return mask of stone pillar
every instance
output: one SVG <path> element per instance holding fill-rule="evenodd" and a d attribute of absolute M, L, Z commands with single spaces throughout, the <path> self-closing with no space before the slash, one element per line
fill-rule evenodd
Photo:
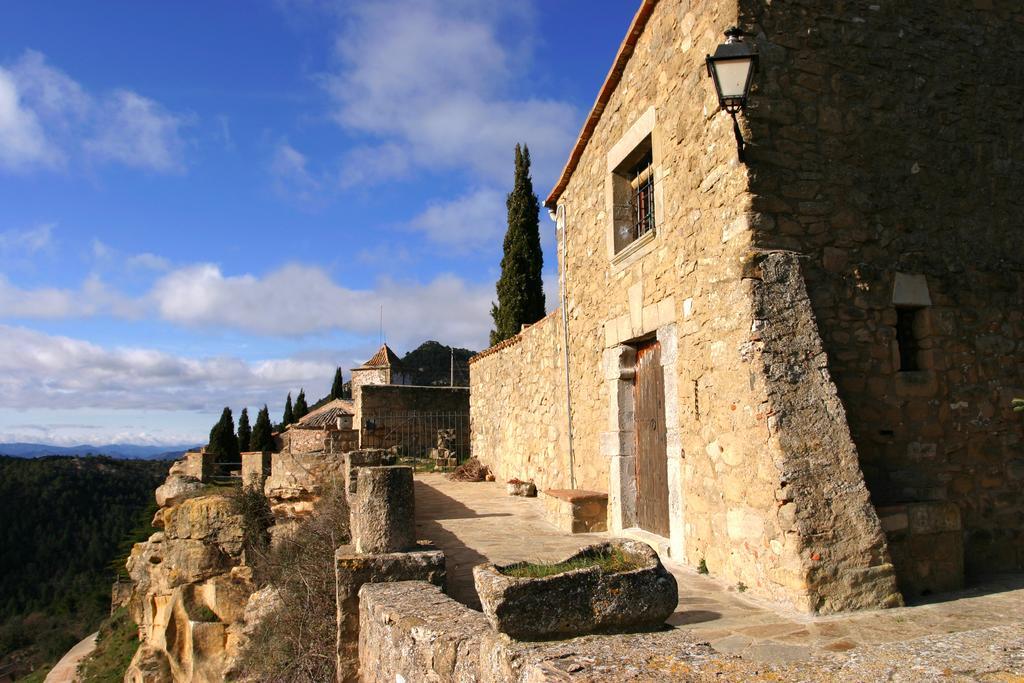
<path fill-rule="evenodd" d="M 359 469 L 356 494 L 351 513 L 352 536 L 356 552 L 362 554 L 376 554 L 406 551 L 415 548 L 414 492 L 412 467 L 404 466 L 391 467 L 373 467 Z"/>
<path fill-rule="evenodd" d="M 245 452 L 241 453 L 242 464 L 241 469 L 243 486 L 252 486 L 261 491 L 265 480 L 269 474 L 271 469 L 271 455 L 269 451 L 262 451 L 260 452 Z"/>

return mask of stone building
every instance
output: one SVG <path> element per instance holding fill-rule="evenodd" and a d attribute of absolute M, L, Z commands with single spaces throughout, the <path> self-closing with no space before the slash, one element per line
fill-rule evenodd
<path fill-rule="evenodd" d="M 280 450 L 292 453 L 301 453 L 321 451 L 334 452 L 342 452 L 347 449 L 355 447 L 358 443 L 358 435 L 353 426 L 355 410 L 354 401 L 346 399 L 334 399 L 311 411 L 289 426 L 281 435 L 282 445 Z"/>
<path fill-rule="evenodd" d="M 351 370 L 351 387 L 353 399 L 358 401 L 359 388 L 364 385 L 406 385 L 411 383 L 400 359 L 387 345 L 383 344 L 379 350 L 367 361 L 360 366 Z"/>
<path fill-rule="evenodd" d="M 534 478 L 540 487 L 607 491 L 609 529 L 660 543 L 672 557 L 805 611 L 825 612 L 893 605 L 919 594 L 956 587 L 975 573 L 1024 567 L 1022 420 L 1010 408 L 1011 397 L 1024 394 L 1024 254 L 1018 233 L 1024 194 L 1024 8 L 1013 0 L 979 0 L 969 3 L 728 0 L 643 0 L 547 206 L 556 216 L 563 307 L 521 334 L 477 356 L 471 363 L 472 451 L 502 477 Z M 740 163 L 730 117 L 721 111 L 704 63 L 733 24 L 746 30 L 760 55 L 750 105 L 739 117 L 747 152 Z"/>

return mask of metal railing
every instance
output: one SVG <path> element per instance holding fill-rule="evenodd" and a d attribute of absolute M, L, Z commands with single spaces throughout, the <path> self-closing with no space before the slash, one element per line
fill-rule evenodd
<path fill-rule="evenodd" d="M 427 461 L 444 466 L 462 463 L 470 457 L 469 412 L 394 412 L 378 411 L 363 415 L 361 427 L 361 448 L 385 448 L 394 451 L 400 458 Z"/>

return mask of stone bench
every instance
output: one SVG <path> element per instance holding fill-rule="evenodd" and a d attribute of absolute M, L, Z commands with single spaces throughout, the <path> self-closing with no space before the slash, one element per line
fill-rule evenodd
<path fill-rule="evenodd" d="M 570 533 L 581 533 L 607 531 L 607 514 L 608 494 L 600 492 L 576 489 L 550 489 L 541 492 L 540 497 L 543 503 L 546 519 L 561 530 Z"/>

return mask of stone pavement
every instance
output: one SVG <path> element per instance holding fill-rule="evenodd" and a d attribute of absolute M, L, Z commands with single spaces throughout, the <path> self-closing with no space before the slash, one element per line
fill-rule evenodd
<path fill-rule="evenodd" d="M 782 666 L 832 654 L 844 654 L 843 660 L 878 659 L 865 650 L 900 652 L 898 659 L 912 660 L 916 648 L 900 646 L 914 640 L 926 648 L 942 642 L 944 649 L 957 649 L 957 633 L 965 648 L 972 638 L 968 632 L 993 633 L 993 637 L 974 637 L 998 648 L 1000 638 L 1019 645 L 1024 638 L 1024 575 L 1001 576 L 962 592 L 932 597 L 928 602 L 904 608 L 818 617 L 811 617 L 758 601 L 695 571 L 668 561 L 664 564 L 678 579 L 681 605 L 668 622 L 708 642 L 720 653 L 738 655 L 747 660 Z M 506 496 L 503 484 L 451 482 L 438 474 L 417 474 L 416 509 L 418 538 L 433 540 L 447 555 L 450 596 L 479 609 L 470 570 L 478 563 L 561 559 L 583 546 L 607 537 L 606 533 L 568 535 L 545 522 L 539 500 Z"/>

